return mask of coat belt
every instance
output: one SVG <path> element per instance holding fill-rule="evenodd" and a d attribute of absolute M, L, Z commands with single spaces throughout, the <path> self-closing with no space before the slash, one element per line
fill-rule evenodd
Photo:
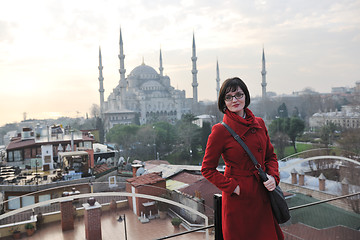
<path fill-rule="evenodd" d="M 231 166 L 227 166 L 226 164 L 225 175 L 228 176 L 243 176 L 241 177 L 255 176 L 258 182 L 262 182 L 260 181 L 260 177 L 258 173 L 258 170 L 254 169 L 255 170 L 246 170 L 235 168 Z"/>

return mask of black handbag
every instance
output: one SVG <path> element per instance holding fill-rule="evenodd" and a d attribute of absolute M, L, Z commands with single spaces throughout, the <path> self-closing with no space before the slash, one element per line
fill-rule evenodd
<path fill-rule="evenodd" d="M 279 224 L 285 223 L 289 220 L 291 216 L 290 217 L 289 209 L 282 191 L 280 187 L 276 186 L 275 190 L 272 191 L 268 191 L 272 209 L 273 214 Z M 258 173 L 263 182 L 267 181 L 268 179 L 266 173 L 265 173 L 248 147 L 242 140 L 235 132 L 234 130 L 229 127 L 226 123 L 222 122 L 220 123 L 225 126 L 225 127 L 231 134 L 235 139 L 244 149 L 247 153 L 258 171 Z"/>

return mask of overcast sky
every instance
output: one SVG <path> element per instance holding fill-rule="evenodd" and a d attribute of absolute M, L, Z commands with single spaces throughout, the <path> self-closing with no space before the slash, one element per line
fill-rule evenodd
<path fill-rule="evenodd" d="M 0 125 L 22 120 L 25 111 L 28 118 L 39 118 L 65 116 L 85 116 L 93 103 L 99 104 L 98 57 L 99 45 L 102 50 L 104 73 L 105 100 L 119 82 L 119 30 L 121 26 L 124 45 L 126 76 L 137 66 L 144 62 L 159 71 L 159 50 L 162 49 L 164 73 L 170 77 L 172 87 L 186 91 L 187 97 L 192 97 L 192 78 L 191 71 L 192 37 L 194 32 L 196 41 L 198 77 L 198 92 L 199 100 L 216 100 L 216 61 L 219 61 L 221 82 L 229 77 L 240 76 L 247 84 L 252 96 L 261 96 L 261 59 L 263 45 L 265 49 L 268 90 L 281 94 L 288 94 L 309 87 L 318 92 L 330 92 L 332 87 L 354 87 L 356 82 L 360 80 L 360 0 L 274 0 L 270 1 L 246 0 L 184 0 L 180 1 L 162 0 L 133 0 L 129 1 L 113 0 L 94 1 L 90 0 L 14 0 L 0 0 Z"/>

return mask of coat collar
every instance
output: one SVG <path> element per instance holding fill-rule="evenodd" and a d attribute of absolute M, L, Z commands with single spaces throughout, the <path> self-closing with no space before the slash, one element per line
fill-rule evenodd
<path fill-rule="evenodd" d="M 246 115 L 245 119 L 232 112 L 231 112 L 227 109 L 224 116 L 223 121 L 231 127 L 240 137 L 244 135 L 250 128 L 262 128 L 254 114 L 252 113 L 250 109 L 246 108 L 245 111 Z"/>

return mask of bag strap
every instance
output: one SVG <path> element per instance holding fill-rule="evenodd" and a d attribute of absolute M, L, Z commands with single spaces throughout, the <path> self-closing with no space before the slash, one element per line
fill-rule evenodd
<path fill-rule="evenodd" d="M 267 181 L 268 179 L 265 172 L 263 170 L 260 165 L 251 151 L 241 138 L 240 138 L 238 134 L 236 134 L 234 130 L 224 122 L 221 122 L 221 123 L 230 133 L 235 139 L 243 148 L 246 151 L 254 165 L 255 165 L 256 170 L 257 169 L 260 176 L 263 181 Z"/>

